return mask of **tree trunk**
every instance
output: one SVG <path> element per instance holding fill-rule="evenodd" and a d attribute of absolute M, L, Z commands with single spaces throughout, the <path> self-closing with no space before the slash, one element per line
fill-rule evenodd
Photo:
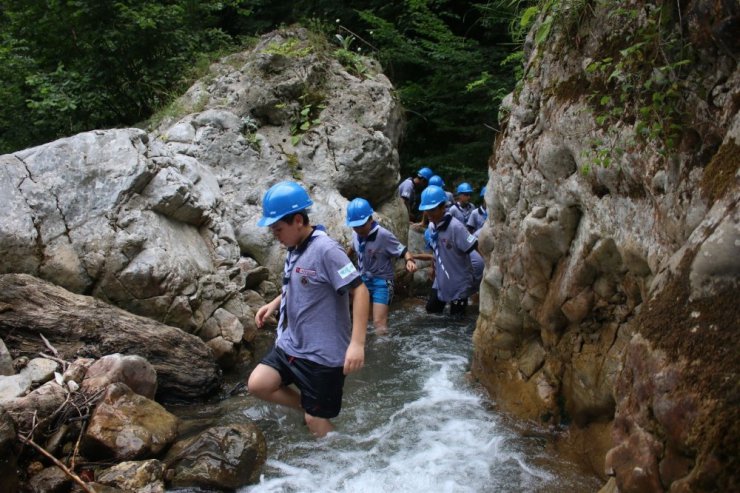
<path fill-rule="evenodd" d="M 77 357 L 99 357 L 111 353 L 134 354 L 145 358 L 156 368 L 158 379 L 157 399 L 189 398 L 202 397 L 216 390 L 221 381 L 221 373 L 209 348 L 197 337 L 181 330 L 125 311 L 88 296 L 74 294 L 62 288 L 25 274 L 0 274 L 0 336 L 15 357 L 22 355 L 33 356 L 48 350 L 39 334 L 47 338 L 64 359 L 71 360 Z"/>

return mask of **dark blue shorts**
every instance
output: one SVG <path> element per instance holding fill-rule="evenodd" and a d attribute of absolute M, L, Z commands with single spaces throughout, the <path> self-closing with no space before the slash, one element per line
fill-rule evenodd
<path fill-rule="evenodd" d="M 339 414 L 341 407 L 344 379 L 343 367 L 328 367 L 309 360 L 290 356 L 276 346 L 260 361 L 279 372 L 283 387 L 294 383 L 301 392 L 301 406 L 309 415 L 322 418 L 333 418 Z"/>

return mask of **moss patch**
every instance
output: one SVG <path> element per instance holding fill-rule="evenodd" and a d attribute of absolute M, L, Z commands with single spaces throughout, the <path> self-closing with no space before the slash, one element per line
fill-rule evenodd
<path fill-rule="evenodd" d="M 732 139 L 728 139 L 728 142 L 721 146 L 708 165 L 705 170 L 701 180 L 700 187 L 705 197 L 709 200 L 710 204 L 721 197 L 736 184 L 736 180 L 735 176 L 740 165 L 740 147 Z"/>
<path fill-rule="evenodd" d="M 591 84 L 589 80 L 582 75 L 578 74 L 573 76 L 566 80 L 559 83 L 546 91 L 546 95 L 553 97 L 558 103 L 564 103 L 576 101 L 581 98 L 589 94 Z"/>
<path fill-rule="evenodd" d="M 687 255 L 679 269 L 680 274 L 671 280 L 657 298 L 646 303 L 636 320 L 636 328 L 658 348 L 666 352 L 670 360 L 677 362 L 684 358 L 688 363 L 681 369 L 685 377 L 684 387 L 704 396 L 706 404 L 715 407 L 709 417 L 696 428 L 700 431 L 689 439 L 697 448 L 697 461 L 702 462 L 712 455 L 724 463 L 721 469 L 726 472 L 712 478 L 703 478 L 715 485 L 729 485 L 733 480 L 732 475 L 738 466 L 737 445 L 740 440 L 740 305 L 737 301 L 737 291 L 730 288 L 711 297 L 689 302 L 690 285 L 689 273 L 693 255 Z"/>

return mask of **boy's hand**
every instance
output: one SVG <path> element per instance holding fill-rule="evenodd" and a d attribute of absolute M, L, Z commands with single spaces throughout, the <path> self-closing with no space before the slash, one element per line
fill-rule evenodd
<path fill-rule="evenodd" d="M 346 375 L 359 370 L 364 366 L 364 346 L 358 343 L 350 342 L 346 353 L 343 372 Z"/>

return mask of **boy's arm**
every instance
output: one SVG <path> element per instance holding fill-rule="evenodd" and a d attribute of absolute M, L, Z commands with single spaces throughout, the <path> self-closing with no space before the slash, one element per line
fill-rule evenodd
<path fill-rule="evenodd" d="M 351 291 L 353 312 L 352 321 L 352 333 L 350 342 L 345 356 L 344 371 L 345 375 L 361 369 L 364 364 L 364 350 L 368 320 L 369 306 L 369 293 L 364 283 L 360 283 Z"/>
<path fill-rule="evenodd" d="M 262 327 L 266 318 L 268 317 L 279 308 L 281 300 L 281 294 L 271 301 L 271 302 L 264 305 L 259 309 L 255 315 L 255 321 L 258 328 Z"/>

